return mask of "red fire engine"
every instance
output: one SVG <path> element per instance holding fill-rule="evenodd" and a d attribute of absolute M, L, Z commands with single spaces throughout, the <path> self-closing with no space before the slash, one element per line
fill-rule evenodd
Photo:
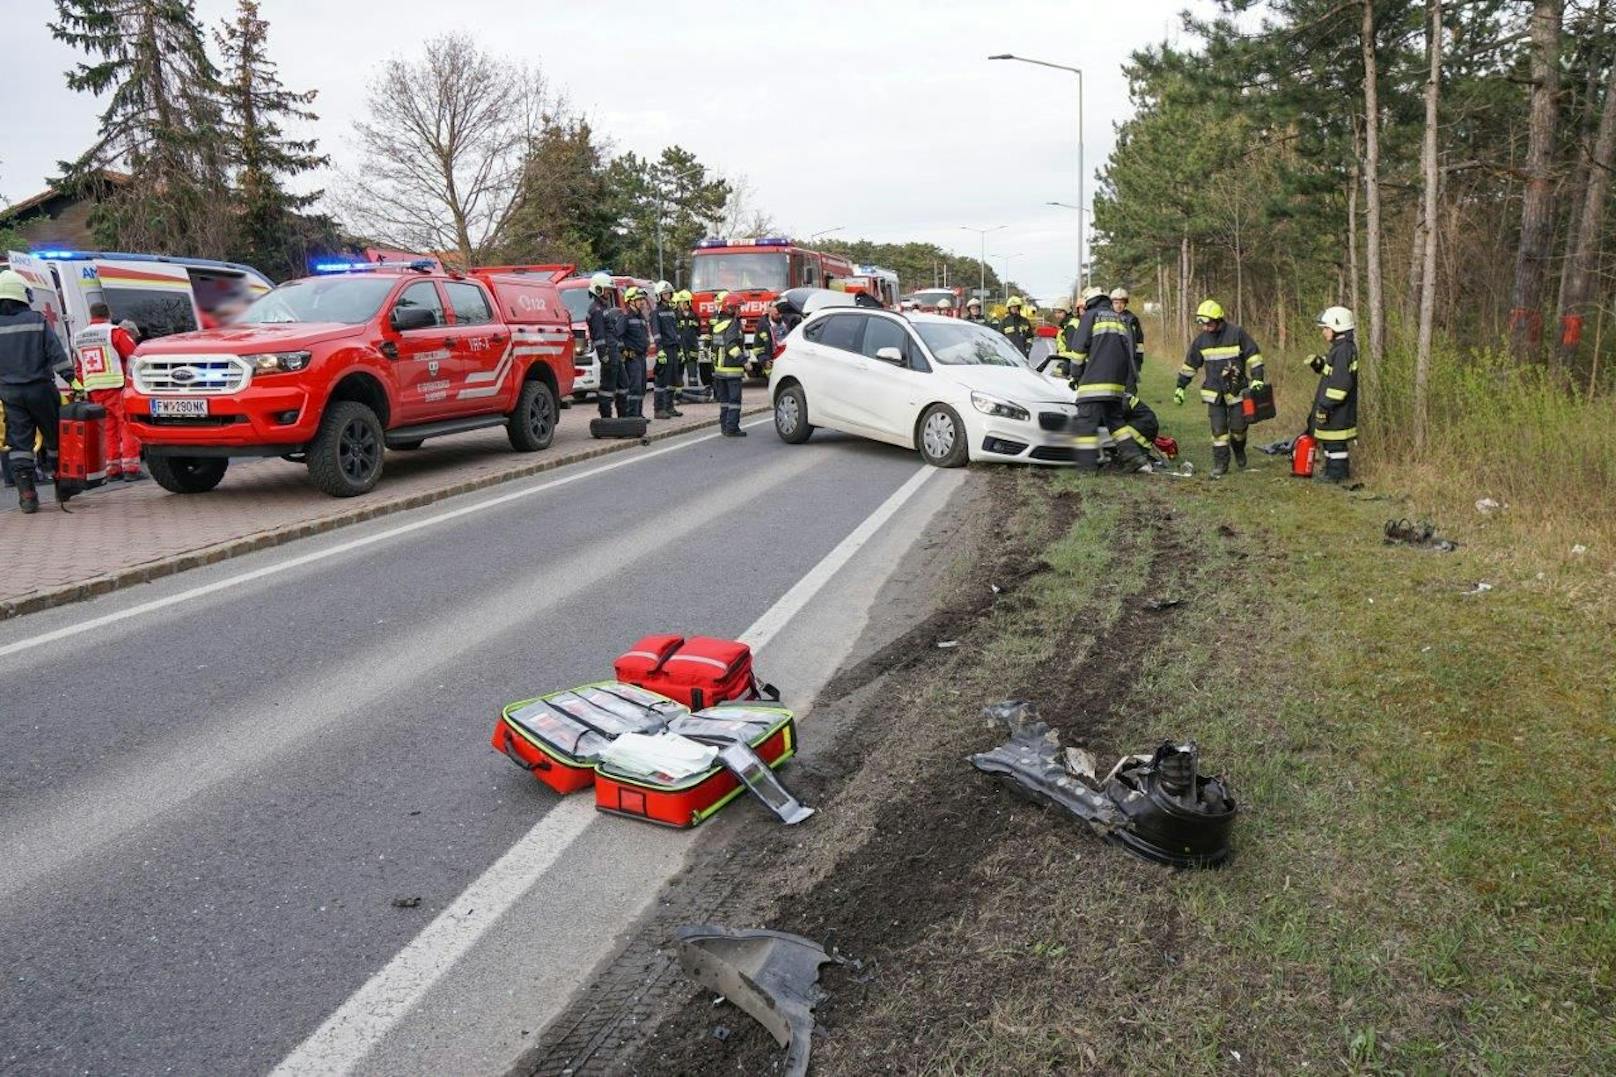
<path fill-rule="evenodd" d="M 843 281 L 855 274 L 853 264 L 845 258 L 800 247 L 787 237 L 769 236 L 731 240 L 712 238 L 702 240 L 693 252 L 690 285 L 695 309 L 705 325 L 715 312 L 715 295 L 722 290 L 742 296 L 742 320 L 749 337 L 758 317 L 765 314 L 768 302 L 792 287 L 830 287 L 833 281 Z"/>

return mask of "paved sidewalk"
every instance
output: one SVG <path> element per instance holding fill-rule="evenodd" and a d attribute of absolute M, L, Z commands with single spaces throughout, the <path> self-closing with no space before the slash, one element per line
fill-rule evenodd
<path fill-rule="evenodd" d="M 17 511 L 14 490 L 0 490 L 0 620 L 163 576 L 595 456 L 639 447 L 637 441 L 595 441 L 588 436 L 588 419 L 596 414 L 592 403 L 563 411 L 551 448 L 530 454 L 512 452 L 503 427 L 433 440 L 413 452 L 388 451 L 382 481 L 369 495 L 343 499 L 326 496 L 308 484 L 305 466 L 277 459 L 234 459 L 221 485 L 209 494 L 173 495 L 149 479 L 97 489 L 72 500 L 65 511 L 51 503 L 29 518 Z M 683 404 L 683 419 L 650 422 L 649 436 L 655 440 L 697 428 L 716 426 L 718 406 Z M 745 414 L 767 411 L 755 395 Z"/>

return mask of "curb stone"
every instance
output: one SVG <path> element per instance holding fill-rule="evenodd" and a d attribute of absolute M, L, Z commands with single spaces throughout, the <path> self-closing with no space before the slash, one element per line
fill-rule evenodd
<path fill-rule="evenodd" d="M 539 460 L 506 471 L 461 480 L 442 487 L 384 501 L 358 504 L 350 511 L 325 519 L 294 523 L 136 565 L 46 591 L 33 592 L 11 600 L 0 601 L 0 622 L 38 611 L 88 599 L 137 584 L 147 582 L 369 520 L 418 508 L 441 500 L 633 448 L 641 445 L 716 427 L 720 421 L 715 417 L 670 430 L 648 433 L 645 439 L 614 441 Z M 743 409 L 742 418 L 772 411 L 768 404 Z"/>

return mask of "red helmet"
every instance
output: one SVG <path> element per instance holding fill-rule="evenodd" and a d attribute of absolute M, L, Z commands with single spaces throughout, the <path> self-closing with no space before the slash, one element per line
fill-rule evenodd
<path fill-rule="evenodd" d="M 742 303 L 742 298 L 740 295 L 731 293 L 724 296 L 721 302 L 721 309 L 728 311 L 737 311 L 741 309 Z"/>

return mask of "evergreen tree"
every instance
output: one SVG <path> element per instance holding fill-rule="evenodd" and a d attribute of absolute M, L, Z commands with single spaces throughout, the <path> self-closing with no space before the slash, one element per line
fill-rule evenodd
<path fill-rule="evenodd" d="M 314 101 L 318 91 L 295 92 L 284 89 L 267 54 L 268 23 L 260 14 L 257 0 L 241 0 L 233 18 L 226 20 L 216 36 L 225 69 L 223 97 L 229 163 L 234 169 L 240 217 L 235 257 L 277 277 L 301 275 L 308 259 L 293 217 L 314 203 L 322 193 L 291 194 L 284 186 L 284 181 L 328 163 L 328 158 L 316 152 L 316 141 L 289 138 L 282 127 L 283 120 L 311 122 L 318 118 L 305 107 Z"/>
<path fill-rule="evenodd" d="M 70 89 L 109 96 L 96 143 L 75 162 L 62 164 L 70 180 L 88 180 L 97 169 L 120 164 L 131 172 L 132 182 L 99 206 L 91 224 L 103 244 L 129 249 L 221 257 L 228 253 L 234 223 L 228 200 L 217 70 L 209 57 L 191 0 L 56 0 L 57 21 L 49 25 L 55 37 L 92 57 L 66 74 Z"/>

